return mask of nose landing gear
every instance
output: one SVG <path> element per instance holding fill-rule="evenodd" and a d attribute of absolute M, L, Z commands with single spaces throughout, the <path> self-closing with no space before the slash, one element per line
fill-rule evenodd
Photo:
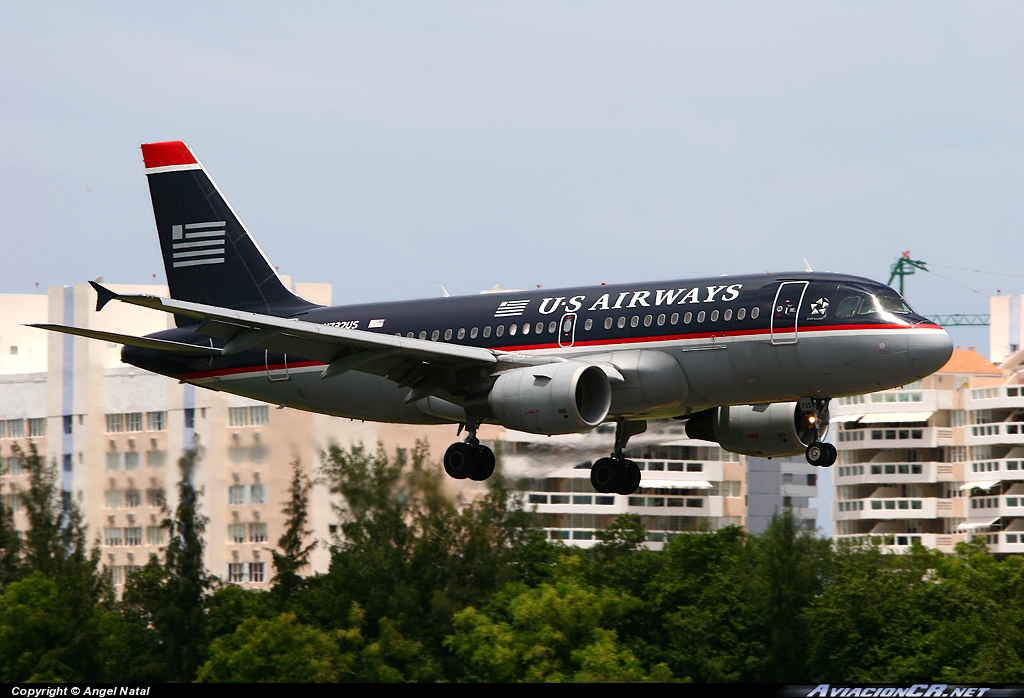
<path fill-rule="evenodd" d="M 807 446 L 806 459 L 811 466 L 824 467 L 830 467 L 836 462 L 838 454 L 836 447 L 832 444 L 821 441 L 827 433 L 829 424 L 829 416 L 828 411 L 829 399 L 802 398 L 799 402 L 799 406 L 807 422 L 806 428 L 813 436 L 813 441 Z"/>
<path fill-rule="evenodd" d="M 476 481 L 484 481 L 492 475 L 495 467 L 495 457 L 493 451 L 480 443 L 475 434 L 480 422 L 467 422 L 466 426 L 468 434 L 465 441 L 452 444 L 447 450 L 443 459 L 444 469 L 449 476 L 455 479 L 470 479 Z"/>

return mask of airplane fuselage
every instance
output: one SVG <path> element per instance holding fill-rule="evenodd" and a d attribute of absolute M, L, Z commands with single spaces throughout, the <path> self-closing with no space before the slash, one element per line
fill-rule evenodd
<path fill-rule="evenodd" d="M 869 279 L 830 273 L 789 273 L 707 278 L 644 284 L 625 284 L 550 290 L 516 291 L 434 299 L 313 308 L 287 317 L 329 326 L 483 348 L 512 355 L 546 356 L 618 366 L 624 380 L 613 384 L 610 418 L 642 419 L 686 415 L 710 406 L 790 401 L 806 397 L 830 398 L 864 393 L 911 383 L 937 370 L 949 358 L 950 338 L 939 326 L 908 309 L 893 289 Z M 466 402 L 457 389 L 441 391 L 443 399 L 407 401 L 409 390 L 392 377 L 356 370 L 321 379 L 326 362 L 262 349 L 209 358 L 178 358 L 159 352 L 126 346 L 122 355 L 125 362 L 190 383 L 300 409 L 365 420 L 410 423 L 460 422 L 460 414 L 443 407 Z M 219 349 L 231 338 L 220 327 L 194 323 L 150 336 Z"/>

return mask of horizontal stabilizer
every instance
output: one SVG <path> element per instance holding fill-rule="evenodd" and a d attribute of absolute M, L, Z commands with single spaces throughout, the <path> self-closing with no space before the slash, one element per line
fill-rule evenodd
<path fill-rule="evenodd" d="M 141 348 L 171 353 L 181 356 L 208 357 L 221 355 L 222 350 L 210 347 L 199 346 L 185 343 L 92 330 L 53 324 L 32 324 L 28 326 L 64 333 Z"/>

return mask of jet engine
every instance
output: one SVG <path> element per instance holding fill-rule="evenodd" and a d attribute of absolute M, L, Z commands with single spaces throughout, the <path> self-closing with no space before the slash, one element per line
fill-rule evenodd
<path fill-rule="evenodd" d="M 590 430 L 600 424 L 606 417 L 611 405 L 611 387 L 606 373 L 598 366 L 571 361 L 508 370 L 499 375 L 487 398 L 488 405 L 499 423 L 508 428 L 531 433 L 548 435 L 578 433 Z"/>
<path fill-rule="evenodd" d="M 721 447 L 730 452 L 749 456 L 770 457 L 780 457 L 804 454 L 808 445 L 823 438 L 827 431 L 829 418 L 827 408 L 818 415 L 812 407 L 791 402 L 759 405 L 724 406 L 701 412 L 690 418 L 686 424 L 686 434 L 690 437 L 719 443 Z"/>

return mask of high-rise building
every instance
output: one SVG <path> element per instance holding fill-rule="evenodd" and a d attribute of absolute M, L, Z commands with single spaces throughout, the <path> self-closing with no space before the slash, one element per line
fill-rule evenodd
<path fill-rule="evenodd" d="M 956 349 L 947 365 L 931 376 L 902 388 L 832 401 L 832 422 L 837 426 L 836 443 L 841 455 L 834 469 L 835 499 L 833 506 L 836 539 L 862 539 L 878 536 L 896 553 L 915 542 L 950 553 L 958 542 L 982 536 L 996 554 L 1024 552 L 1024 352 L 1018 350 L 997 367 L 973 350 Z"/>

